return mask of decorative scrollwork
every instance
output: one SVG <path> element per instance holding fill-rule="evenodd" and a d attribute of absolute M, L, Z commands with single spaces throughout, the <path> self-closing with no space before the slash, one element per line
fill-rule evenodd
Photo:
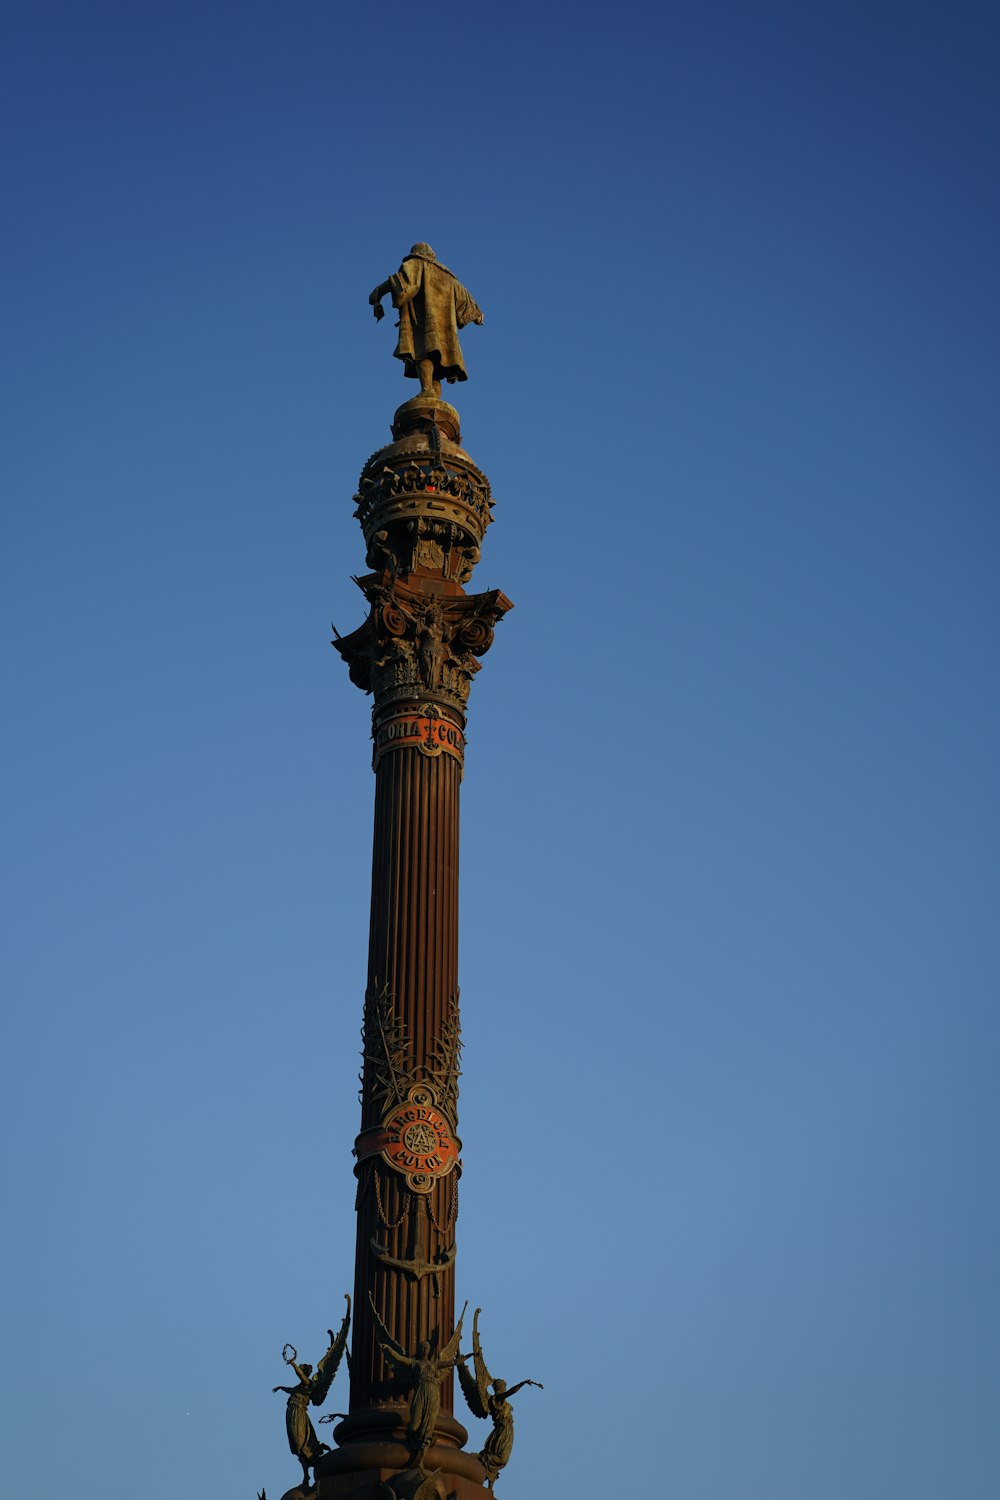
<path fill-rule="evenodd" d="M 484 654 L 492 644 L 494 637 L 494 631 L 490 624 L 484 618 L 477 618 L 464 625 L 458 633 L 457 638 L 458 643 L 473 655 L 478 656 Z"/>
<path fill-rule="evenodd" d="M 383 605 L 380 612 L 380 623 L 388 635 L 395 637 L 402 637 L 406 634 L 408 623 L 407 615 L 394 603 L 390 602 Z"/>

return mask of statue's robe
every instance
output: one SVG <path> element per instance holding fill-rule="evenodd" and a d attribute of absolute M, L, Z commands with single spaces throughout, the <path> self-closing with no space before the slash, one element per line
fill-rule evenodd
<path fill-rule="evenodd" d="M 487 1439 L 480 1457 L 487 1474 L 494 1479 L 510 1460 L 514 1442 L 513 1413 L 510 1403 L 505 1400 L 494 1398 L 488 1403 L 494 1426 Z"/>
<path fill-rule="evenodd" d="M 433 360 L 435 379 L 452 383 L 467 380 L 467 375 L 458 338 L 458 329 L 482 317 L 479 307 L 468 292 L 446 268 L 421 256 L 408 256 L 397 273 L 388 278 L 393 306 L 399 311 L 399 336 L 394 355 L 404 361 L 404 375 L 419 379 L 418 362 L 427 359 Z"/>
<path fill-rule="evenodd" d="M 286 1432 L 291 1452 L 302 1461 L 312 1465 L 325 1447 L 319 1441 L 308 1412 L 310 1397 L 310 1389 L 299 1386 L 289 1397 L 286 1408 Z"/>
<path fill-rule="evenodd" d="M 436 1422 L 440 1408 L 440 1387 L 442 1372 L 435 1360 L 416 1360 L 415 1364 L 408 1427 L 408 1436 L 414 1450 L 432 1442 Z"/>

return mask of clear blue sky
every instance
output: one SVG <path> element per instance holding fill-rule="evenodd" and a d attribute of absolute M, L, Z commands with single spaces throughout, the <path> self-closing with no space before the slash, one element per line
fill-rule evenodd
<path fill-rule="evenodd" d="M 365 300 L 415 239 L 428 239 L 485 308 L 463 343 L 472 378 L 457 394 L 468 448 L 492 479 L 498 504 L 476 581 L 516 600 L 474 689 L 464 801 L 461 971 L 466 1038 L 459 1274 L 497 1373 L 546 1383 L 518 1398 L 518 1446 L 501 1495 L 599 1500 L 620 1488 L 622 1445 L 636 1440 L 635 1492 L 684 1500 L 994 1500 L 997 1495 L 998 1189 L 998 148 L 1000 13 L 988 4 L 456 3 L 47 3 L 6 5 L 0 35 L 4 175 L 3 574 L 6 972 L 3 1491 L 35 1500 L 278 1496 L 296 1478 L 275 1385 L 286 1338 L 314 1360 L 353 1277 L 353 1141 L 373 810 L 367 708 L 327 641 L 361 621 L 362 539 L 350 512 L 357 473 L 411 390 Z"/>

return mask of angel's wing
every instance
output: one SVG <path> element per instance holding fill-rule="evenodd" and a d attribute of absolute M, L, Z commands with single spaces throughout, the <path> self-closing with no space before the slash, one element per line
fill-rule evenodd
<path fill-rule="evenodd" d="M 472 1316 L 472 1357 L 475 1363 L 475 1376 L 466 1364 L 459 1364 L 459 1384 L 462 1388 L 462 1394 L 473 1416 L 485 1418 L 491 1414 L 487 1402 L 487 1388 L 490 1382 L 489 1372 L 483 1362 L 483 1348 L 480 1343 L 480 1314 L 483 1308 L 477 1308 Z"/>
<path fill-rule="evenodd" d="M 346 1293 L 347 1310 L 339 1331 L 325 1354 L 319 1363 L 312 1383 L 311 1400 L 314 1405 L 321 1406 L 326 1398 L 344 1353 L 351 1319 L 351 1307 L 350 1298 Z"/>
<path fill-rule="evenodd" d="M 387 1350 L 401 1358 L 408 1360 L 405 1351 L 389 1332 L 379 1314 L 375 1305 L 374 1300 L 369 1291 L 369 1300 L 378 1329 L 377 1339 L 384 1351 Z"/>
<path fill-rule="evenodd" d="M 457 1366 L 460 1384 L 467 1403 L 472 1414 L 479 1418 L 486 1418 L 489 1414 L 488 1409 L 483 1405 L 477 1381 L 464 1362 L 460 1362 Z"/>
<path fill-rule="evenodd" d="M 474 1315 L 473 1328 L 473 1351 L 477 1389 L 480 1401 L 484 1409 L 482 1413 L 484 1417 L 489 1415 L 488 1403 L 489 1399 L 489 1393 L 488 1389 L 492 1379 L 484 1360 L 478 1332 L 478 1317 L 481 1310 L 477 1309 Z"/>
<path fill-rule="evenodd" d="M 441 1351 L 438 1357 L 443 1364 L 454 1364 L 460 1345 L 462 1326 L 467 1305 L 466 1301 L 454 1332 L 451 1338 Z"/>

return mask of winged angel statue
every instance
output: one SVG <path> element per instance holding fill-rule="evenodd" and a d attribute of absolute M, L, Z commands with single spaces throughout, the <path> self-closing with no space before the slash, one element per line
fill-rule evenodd
<path fill-rule="evenodd" d="M 386 1327 L 372 1300 L 371 1304 L 377 1326 L 377 1337 L 384 1356 L 401 1380 L 410 1389 L 410 1404 L 406 1441 L 420 1467 L 425 1452 L 432 1442 L 441 1399 L 440 1390 L 441 1383 L 458 1361 L 465 1307 L 451 1338 L 438 1354 L 434 1353 L 428 1340 L 421 1341 L 415 1357 L 408 1356 Z"/>
<path fill-rule="evenodd" d="M 459 1355 L 458 1370 L 461 1387 L 471 1412 L 477 1417 L 492 1420 L 493 1428 L 479 1457 L 486 1472 L 489 1489 L 492 1494 L 496 1479 L 510 1459 L 514 1440 L 513 1415 L 509 1400 L 525 1386 L 543 1387 L 541 1383 L 526 1378 L 508 1389 L 505 1381 L 491 1376 L 483 1357 L 478 1330 L 478 1319 L 481 1309 L 476 1308 L 473 1321 L 473 1348 L 474 1376 L 467 1366 L 468 1355 Z"/>
<path fill-rule="evenodd" d="M 289 1344 L 284 1345 L 283 1358 L 300 1378 L 296 1387 L 276 1386 L 271 1391 L 287 1393 L 286 1428 L 290 1451 L 298 1458 L 303 1470 L 303 1485 L 308 1489 L 310 1481 L 309 1471 L 323 1453 L 329 1451 L 328 1445 L 319 1441 L 308 1412 L 309 1404 L 320 1406 L 325 1401 L 345 1350 L 351 1315 L 351 1298 L 346 1293 L 347 1311 L 337 1335 L 328 1329 L 329 1345 L 314 1374 L 312 1364 L 299 1363 L 297 1351 Z"/>

